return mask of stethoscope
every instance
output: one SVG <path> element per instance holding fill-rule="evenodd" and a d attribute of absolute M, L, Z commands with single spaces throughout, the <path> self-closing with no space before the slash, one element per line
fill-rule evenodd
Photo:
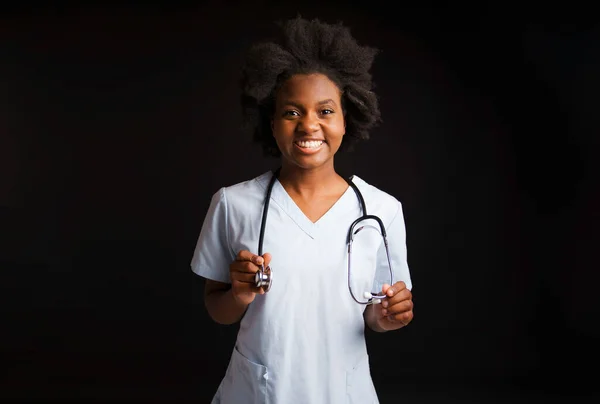
<path fill-rule="evenodd" d="M 382 236 L 386 252 L 390 277 L 390 285 L 393 285 L 393 274 L 387 238 L 384 224 L 380 218 L 376 216 L 367 214 L 366 206 L 362 194 L 352 180 L 346 178 L 347 183 L 354 191 L 359 201 L 362 212 L 362 216 L 355 220 L 350 226 L 347 237 L 348 265 L 347 271 L 348 277 L 348 288 L 353 299 L 360 304 L 378 304 L 386 296 L 383 294 L 364 292 L 363 297 L 368 300 L 360 301 L 354 294 L 351 285 L 351 259 L 352 245 L 355 235 L 365 228 L 373 228 Z M 263 210 L 258 246 L 258 255 L 262 256 L 264 235 L 271 194 L 274 184 L 280 172 L 280 168 L 274 172 L 267 189 Z M 272 285 L 272 271 L 270 266 L 261 265 L 255 276 L 255 287 L 262 287 L 265 292 L 269 291 Z M 370 219 L 374 220 L 379 224 L 378 228 L 372 225 L 366 224 L 355 229 L 359 223 Z"/>

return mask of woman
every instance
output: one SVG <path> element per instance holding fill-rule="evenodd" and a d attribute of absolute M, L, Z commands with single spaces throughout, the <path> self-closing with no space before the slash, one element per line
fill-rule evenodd
<path fill-rule="evenodd" d="M 284 23 L 281 41 L 256 44 L 249 50 L 243 70 L 242 101 L 246 118 L 266 153 L 280 158 L 280 167 L 250 180 L 220 189 L 213 197 L 201 231 L 191 265 L 194 272 L 206 279 L 205 302 L 210 316 L 220 324 L 232 324 L 241 321 L 237 340 L 225 375 L 212 403 L 378 403 L 371 376 L 363 325 L 379 332 L 398 330 L 413 319 L 410 275 L 406 258 L 406 237 L 402 208 L 399 201 L 356 176 L 348 181 L 335 171 L 334 158 L 339 150 L 350 149 L 357 141 L 368 139 L 368 132 L 379 120 L 380 115 L 369 72 L 376 52 L 373 48 L 359 46 L 346 27 L 297 18 Z M 379 218 L 387 235 L 388 249 L 380 236 Z M 369 300 L 371 290 L 382 294 Z M 365 213 L 371 216 L 353 225 Z M 354 245 L 349 255 L 348 240 Z"/>

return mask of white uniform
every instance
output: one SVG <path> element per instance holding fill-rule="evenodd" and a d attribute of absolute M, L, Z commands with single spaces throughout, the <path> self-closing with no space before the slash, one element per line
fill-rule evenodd
<path fill-rule="evenodd" d="M 350 187 L 323 217 L 314 223 L 307 218 L 277 180 L 272 191 L 264 237 L 263 253 L 272 253 L 272 287 L 268 293 L 256 296 L 243 317 L 227 371 L 213 399 L 213 403 L 230 404 L 250 403 L 297 404 L 377 403 L 378 399 L 371 377 L 365 340 L 363 312 L 366 306 L 354 302 L 348 288 L 347 235 L 351 223 L 362 215 L 356 194 Z M 230 284 L 229 266 L 241 249 L 257 253 L 264 198 L 272 172 L 267 172 L 257 178 L 220 189 L 213 197 L 201 231 L 191 264 L 192 270 L 201 277 Z M 395 282 L 402 280 L 411 288 L 409 269 L 407 264 L 405 224 L 401 204 L 395 198 L 354 176 L 353 180 L 363 195 L 368 214 L 380 217 L 386 228 Z M 364 292 L 380 292 L 383 284 L 391 281 L 382 237 L 374 230 L 366 229 L 355 236 L 352 252 L 351 282 L 355 296 L 362 301 Z"/>

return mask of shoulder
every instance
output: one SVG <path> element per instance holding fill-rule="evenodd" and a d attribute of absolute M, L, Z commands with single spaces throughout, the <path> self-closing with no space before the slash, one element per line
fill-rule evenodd
<path fill-rule="evenodd" d="M 396 197 L 381 189 L 369 183 L 358 176 L 356 175 L 351 177 L 352 182 L 356 185 L 364 198 L 368 214 L 374 214 L 380 216 L 387 222 L 391 222 L 396 215 L 402 210 L 402 204 Z"/>
<path fill-rule="evenodd" d="M 214 194 L 213 198 L 215 198 L 221 202 L 226 204 L 229 208 L 239 208 L 257 203 L 262 204 L 264 200 L 264 196 L 270 180 L 272 176 L 272 172 L 268 171 L 254 178 L 234 184 L 222 187 Z"/>

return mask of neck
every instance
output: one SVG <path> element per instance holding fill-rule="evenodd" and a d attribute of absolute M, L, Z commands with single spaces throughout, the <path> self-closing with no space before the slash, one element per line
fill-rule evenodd
<path fill-rule="evenodd" d="M 311 169 L 302 169 L 296 166 L 291 166 L 283 162 L 278 180 L 286 190 L 294 192 L 298 194 L 311 194 L 318 193 L 322 191 L 326 191 L 338 185 L 342 179 L 335 170 L 333 164 Z"/>

